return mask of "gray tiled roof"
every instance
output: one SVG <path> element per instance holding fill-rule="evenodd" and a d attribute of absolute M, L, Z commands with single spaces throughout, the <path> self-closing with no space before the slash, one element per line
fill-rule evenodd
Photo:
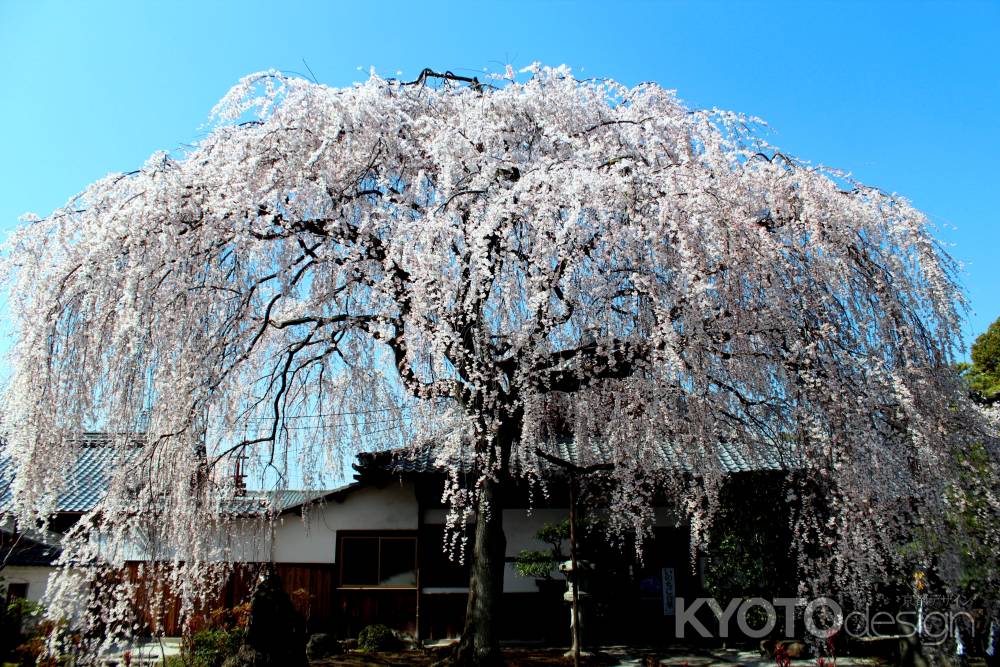
<path fill-rule="evenodd" d="M 118 448 L 110 446 L 110 436 L 102 433 L 86 433 L 72 443 L 79 448 L 76 462 L 69 474 L 65 485 L 57 500 L 56 513 L 71 514 L 87 512 L 96 506 L 106 493 L 110 472 L 121 460 L 121 453 Z M 279 489 L 270 491 L 248 490 L 244 495 L 225 501 L 225 511 L 240 514 L 258 513 L 268 511 L 280 512 L 288 508 L 299 506 L 310 500 L 331 493 L 329 489 L 304 490 L 300 489 Z M 0 514 L 10 505 L 10 486 L 8 482 L 13 473 L 10 460 L 5 458 L 0 461 Z M 140 451 L 138 444 L 134 451 Z"/>
<path fill-rule="evenodd" d="M 744 447 L 734 443 L 719 443 L 714 446 L 714 455 L 715 461 L 723 472 L 732 474 L 760 470 L 777 470 L 789 467 L 788 452 L 783 456 L 773 447 Z M 702 467 L 701 462 L 702 457 L 708 463 L 712 457 L 710 450 L 699 452 L 688 451 L 678 446 L 662 442 L 652 452 L 646 453 L 649 459 L 646 463 L 652 469 L 676 470 L 691 473 Z M 581 457 L 575 442 L 569 440 L 554 442 L 554 450 L 549 452 L 560 458 L 575 464 L 584 466 L 615 459 L 613 449 L 606 444 L 598 442 L 590 443 L 590 457 Z"/>
<path fill-rule="evenodd" d="M 16 535 L 4 530 L 0 532 L 0 546 L 7 555 L 4 563 L 8 566 L 49 566 L 61 555 L 61 548 L 57 545 L 41 539 L 35 539 L 26 535 Z"/>
<path fill-rule="evenodd" d="M 422 447 L 414 450 L 402 449 L 380 452 L 361 453 L 358 457 L 358 463 L 355 467 L 359 475 L 379 469 L 394 475 L 439 473 L 452 467 L 453 459 L 446 465 L 438 464 L 438 454 L 433 447 Z M 795 467 L 795 456 L 792 450 L 783 452 L 773 448 L 749 448 L 730 443 L 723 443 L 716 446 L 715 456 L 718 464 L 725 473 L 736 473 L 763 470 L 780 470 Z M 593 443 L 585 452 L 581 452 L 574 441 L 567 439 L 548 444 L 541 449 L 546 453 L 579 466 L 587 466 L 614 460 L 612 449 L 607 444 Z M 699 468 L 699 458 L 674 446 L 662 443 L 657 451 L 649 454 L 651 459 L 648 463 L 650 469 L 658 469 L 681 471 L 690 473 Z M 553 472 L 554 466 L 541 458 L 538 462 L 539 469 L 543 474 Z M 471 456 L 459 462 L 460 471 L 468 471 L 472 465 Z"/>
<path fill-rule="evenodd" d="M 58 512 L 70 513 L 85 512 L 94 507 L 106 492 L 109 475 L 116 461 L 121 456 L 115 448 L 110 446 L 107 438 L 100 438 L 101 434 L 86 434 L 80 447 L 77 460 L 57 501 Z"/>
<path fill-rule="evenodd" d="M 57 513 L 83 513 L 93 508 L 106 493 L 109 473 L 120 455 L 115 447 L 109 446 L 109 436 L 101 433 L 86 433 L 76 443 L 79 447 L 78 459 L 57 502 Z M 293 509 L 314 500 L 349 490 L 353 485 L 339 489 L 306 489 L 249 490 L 243 495 L 225 501 L 226 511 L 236 514 L 253 514 L 265 512 L 281 512 Z M 360 475 L 378 470 L 394 475 L 406 475 L 440 473 L 450 467 L 437 464 L 437 453 L 432 446 L 414 450 L 404 449 L 381 452 L 360 453 L 355 468 Z M 741 447 L 734 444 L 723 444 L 716 447 L 717 460 L 723 471 L 733 473 L 757 470 L 775 470 L 793 467 L 791 452 L 781 453 L 774 449 Z M 596 444 L 589 448 L 584 457 L 574 441 L 568 439 L 546 445 L 544 451 L 569 462 L 583 466 L 614 459 L 610 447 Z M 697 468 L 697 458 L 675 447 L 663 444 L 649 467 L 691 472 Z M 10 499 L 9 484 L 4 484 L 0 494 L 0 513 L 8 507 Z M 0 460 L 0 480 L 8 480 L 11 473 L 9 460 Z M 539 467 L 543 473 L 554 471 L 552 465 L 540 459 Z M 460 468 L 467 471 L 471 466 L 471 458 L 460 462 Z"/>
<path fill-rule="evenodd" d="M 117 448 L 110 446 L 111 436 L 104 433 L 85 433 L 73 440 L 72 445 L 78 448 L 77 460 L 67 476 L 66 483 L 56 501 L 56 512 L 61 513 L 83 513 L 93 508 L 106 492 L 109 472 L 121 456 Z M 0 462 L 0 479 L 4 489 L 0 495 L 0 511 L 7 510 L 10 502 L 10 481 L 14 473 L 12 463 L 5 456 Z"/>
<path fill-rule="evenodd" d="M 257 514 L 267 512 L 280 513 L 303 505 L 309 502 L 329 495 L 333 490 L 323 489 L 317 490 L 280 489 L 271 491 L 261 491 L 247 490 L 245 495 L 226 500 L 223 507 L 227 513 L 242 515 Z"/>

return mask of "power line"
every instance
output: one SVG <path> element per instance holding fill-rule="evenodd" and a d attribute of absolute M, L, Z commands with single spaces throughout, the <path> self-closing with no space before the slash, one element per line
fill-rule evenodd
<path fill-rule="evenodd" d="M 281 419 L 294 419 L 315 418 L 358 415 L 394 411 L 407 411 L 412 410 L 414 406 L 399 406 L 397 407 L 373 408 L 364 410 L 322 413 L 307 415 L 296 415 L 282 416 Z M 248 417 L 244 420 L 274 420 L 273 416 L 266 417 L 263 416 L 259 417 Z"/>

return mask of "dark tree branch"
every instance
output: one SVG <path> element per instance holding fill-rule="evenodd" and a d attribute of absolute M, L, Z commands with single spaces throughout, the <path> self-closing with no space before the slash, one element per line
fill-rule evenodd
<path fill-rule="evenodd" d="M 542 393 L 553 392 L 563 392 L 570 393 L 582 390 L 598 381 L 608 379 L 620 379 L 632 376 L 642 363 L 648 362 L 654 351 L 660 348 L 644 343 L 621 342 L 610 348 L 593 343 L 552 353 L 544 363 L 535 365 L 531 372 L 535 380 L 535 388 Z M 576 368 L 557 368 L 570 363 L 576 364 Z"/>
<path fill-rule="evenodd" d="M 450 71 L 442 73 L 436 72 L 429 68 L 425 68 L 415 80 L 400 84 L 404 86 L 426 85 L 427 79 L 434 78 L 445 80 L 470 84 L 470 87 L 477 92 L 482 93 L 486 87 L 495 89 L 495 86 L 488 84 L 481 83 L 477 77 L 470 77 L 458 75 Z"/>
<path fill-rule="evenodd" d="M 600 471 L 609 471 L 614 469 L 614 465 L 610 463 L 595 464 L 588 466 L 581 466 L 547 453 L 536 447 L 534 451 L 537 456 L 558 467 L 566 470 L 575 475 L 586 475 Z"/>

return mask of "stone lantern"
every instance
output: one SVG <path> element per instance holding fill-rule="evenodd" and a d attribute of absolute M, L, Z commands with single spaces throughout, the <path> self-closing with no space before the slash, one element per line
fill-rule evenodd
<path fill-rule="evenodd" d="M 567 589 L 562 598 L 570 605 L 570 625 L 573 644 L 566 656 L 583 654 L 583 638 L 587 625 L 590 603 L 590 580 L 593 570 L 592 564 L 584 560 L 577 560 L 577 570 L 574 571 L 572 559 L 559 564 L 559 570 L 567 577 Z M 574 616 L 572 607 L 574 599 L 573 590 L 574 581 L 576 585 L 577 611 L 576 616 L 579 621 L 579 632 L 573 632 L 573 620 Z M 580 646 L 575 645 L 579 636 Z M 581 653 L 576 653 L 578 648 Z"/>

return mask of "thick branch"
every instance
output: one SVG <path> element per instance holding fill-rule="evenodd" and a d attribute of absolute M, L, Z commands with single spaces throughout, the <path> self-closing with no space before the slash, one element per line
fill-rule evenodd
<path fill-rule="evenodd" d="M 594 343 L 552 353 L 544 363 L 536 364 L 532 371 L 536 389 L 542 393 L 553 392 L 563 392 L 570 393 L 579 391 L 601 380 L 626 378 L 632 376 L 644 363 L 648 362 L 654 351 L 663 347 L 642 343 L 621 342 L 610 348 Z"/>

